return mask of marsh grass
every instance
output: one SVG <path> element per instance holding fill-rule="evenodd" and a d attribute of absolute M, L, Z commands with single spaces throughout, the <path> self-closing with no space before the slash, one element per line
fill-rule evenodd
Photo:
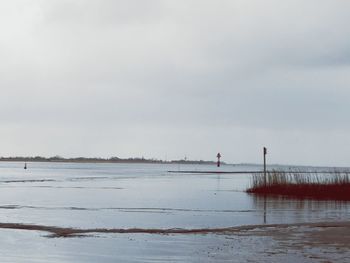
<path fill-rule="evenodd" d="M 295 171 L 282 172 L 273 170 L 266 173 L 266 185 L 264 178 L 264 173 L 252 174 L 251 185 L 247 192 L 250 193 L 266 195 L 276 195 L 289 196 L 297 198 L 329 199 L 332 200 L 350 200 L 350 172 L 340 172 L 336 171 L 327 173 L 328 174 L 314 172 L 310 173 Z"/>

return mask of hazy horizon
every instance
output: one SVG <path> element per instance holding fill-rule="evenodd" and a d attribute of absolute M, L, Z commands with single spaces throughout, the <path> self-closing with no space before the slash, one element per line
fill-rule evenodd
<path fill-rule="evenodd" d="M 0 156 L 1 160 L 0 161 L 7 162 L 13 162 L 11 161 L 7 161 L 2 159 L 13 158 L 13 159 L 20 158 L 37 158 L 37 157 L 46 159 L 55 158 L 61 158 L 65 160 L 70 160 L 82 158 L 83 159 L 96 159 L 109 160 L 117 157 L 119 159 L 122 161 L 124 160 L 139 159 L 143 159 L 147 161 L 157 161 L 164 162 L 164 164 L 174 162 L 180 161 L 197 162 L 204 162 L 203 166 L 207 162 L 211 162 L 216 165 L 217 159 L 187 159 L 187 155 L 185 160 L 184 158 L 172 159 L 166 159 L 150 157 L 151 158 L 146 158 L 143 156 L 129 156 L 125 157 L 115 156 L 102 157 L 98 156 L 71 156 L 71 157 L 56 155 L 45 156 L 33 155 L 29 155 L 27 156 Z M 269 163 L 269 160 L 267 160 L 267 166 L 274 167 L 272 166 L 299 167 L 307 167 L 330 168 L 350 168 L 350 166 L 342 165 L 337 166 L 331 165 L 320 165 L 308 164 L 286 163 Z M 259 162 L 241 162 L 237 163 L 224 160 L 221 160 L 221 164 L 227 166 L 234 165 L 241 166 L 239 165 L 246 166 L 259 166 L 263 167 L 263 159 Z M 15 160 L 14 162 L 20 162 Z M 37 162 L 36 160 L 32 162 Z M 30 162 L 30 160 L 27 161 Z M 89 163 L 89 161 L 86 162 Z M 220 170 L 220 168 L 217 169 Z"/>
<path fill-rule="evenodd" d="M 48 156 L 59 155 L 69 158 L 79 156 L 107 158 L 113 156 L 124 158 L 136 156 L 161 159 L 215 160 L 218 152 L 222 153 L 222 160 L 228 163 L 261 163 L 262 146 L 267 146 L 269 163 L 323 166 L 349 166 L 350 146 L 350 126 L 348 120 L 350 92 L 350 56 L 349 1 L 318 1 L 237 0 L 207 1 L 134 0 L 74 1 L 70 0 L 34 1 L 14 0 L 0 2 L 0 84 L 1 88 L 0 107 L 0 156 Z"/>

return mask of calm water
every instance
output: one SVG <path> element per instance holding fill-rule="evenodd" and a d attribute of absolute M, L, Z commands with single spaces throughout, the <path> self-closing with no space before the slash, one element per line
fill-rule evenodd
<path fill-rule="evenodd" d="M 243 192 L 250 184 L 250 176 L 246 174 L 194 174 L 168 173 L 167 170 L 216 170 L 216 167 L 200 165 L 114 164 L 75 164 L 53 163 L 29 163 L 27 171 L 23 169 L 23 163 L 8 163 L 2 162 L 0 166 L 0 223 L 22 223 L 64 227 L 87 228 L 205 228 L 228 227 L 255 224 L 309 222 L 347 220 L 349 216 L 349 202 L 317 201 L 299 201 L 284 199 L 271 199 L 257 198 Z M 48 239 L 45 233 L 14 230 L 0 230 L 2 237 L 0 244 L 0 261 L 20 262 L 24 259 L 15 251 L 20 250 L 30 254 L 33 261 L 56 262 L 114 262 L 118 260 L 127 262 L 204 261 L 202 250 L 208 250 L 209 244 L 224 242 L 219 237 L 213 236 L 209 239 L 205 236 L 194 237 L 176 236 L 167 237 L 159 235 L 120 235 L 112 234 L 88 236 L 84 238 L 64 238 Z M 224 166 L 219 169 L 223 171 L 246 170 L 256 170 L 258 167 L 240 166 Z"/>

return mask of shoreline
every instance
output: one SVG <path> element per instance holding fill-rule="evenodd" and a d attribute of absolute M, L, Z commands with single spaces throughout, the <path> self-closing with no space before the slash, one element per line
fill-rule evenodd
<path fill-rule="evenodd" d="M 219 228 L 197 228 L 193 229 L 179 228 L 157 229 L 157 228 L 90 228 L 85 229 L 79 228 L 61 227 L 35 224 L 13 223 L 0 223 L 0 229 L 5 229 L 20 230 L 46 232 L 50 234 L 46 237 L 55 237 L 59 238 L 72 237 L 84 237 L 85 234 L 150 234 L 161 235 L 205 235 L 209 234 L 232 235 L 241 235 L 243 234 L 254 235 L 254 233 L 262 233 L 264 232 L 269 235 L 273 234 L 274 230 L 293 230 L 300 228 L 309 228 L 310 230 L 321 229 L 341 229 L 341 231 L 333 231 L 333 237 L 337 240 L 346 237 L 347 241 L 350 241 L 350 221 L 326 221 L 322 222 L 310 222 L 300 223 L 278 224 L 267 224 L 247 225 Z M 350 242 L 348 242 L 349 246 L 350 248 Z"/>
<path fill-rule="evenodd" d="M 0 163 L 3 162 L 10 162 L 21 163 L 25 162 L 30 163 L 75 163 L 82 164 L 86 163 L 97 164 L 119 164 L 117 163 L 124 164 L 162 164 L 166 165 L 170 164 L 179 165 L 177 164 L 192 165 L 213 165 L 216 163 L 213 163 L 205 161 L 201 162 L 202 161 L 188 161 L 184 162 L 180 161 L 170 161 L 144 160 L 146 161 L 138 160 L 137 161 L 131 160 L 120 160 L 116 161 L 112 160 L 76 160 L 72 159 L 56 160 L 51 160 L 47 159 L 45 160 L 25 159 L 0 159 Z M 234 164 L 230 164 L 222 163 L 222 166 L 229 166 Z"/>

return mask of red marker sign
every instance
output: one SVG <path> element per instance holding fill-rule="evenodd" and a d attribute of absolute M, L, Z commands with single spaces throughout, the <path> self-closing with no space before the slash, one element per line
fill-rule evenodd
<path fill-rule="evenodd" d="M 220 167 L 220 161 L 221 155 L 219 152 L 217 155 L 218 160 L 217 163 L 217 167 Z"/>

